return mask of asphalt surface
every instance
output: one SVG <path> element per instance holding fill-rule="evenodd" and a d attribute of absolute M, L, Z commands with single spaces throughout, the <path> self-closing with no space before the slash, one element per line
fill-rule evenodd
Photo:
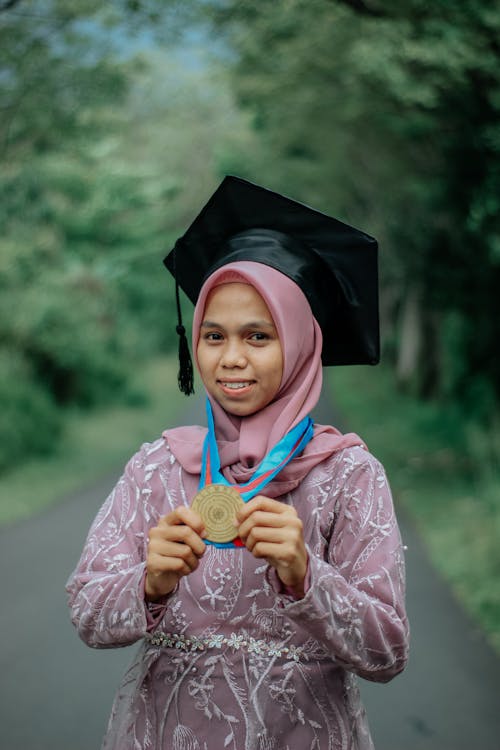
<path fill-rule="evenodd" d="M 0 577 L 2 594 L 0 616 L 0 746 L 2 750 L 99 750 L 114 692 L 135 647 L 95 652 L 80 642 L 69 621 L 64 586 L 77 561 L 91 520 L 117 479 L 119 471 L 30 520 L 0 530 Z M 477 629 L 464 614 L 430 564 L 420 540 L 408 520 L 400 513 L 400 523 L 407 550 L 408 608 L 412 630 L 411 660 L 405 672 L 387 685 L 360 682 L 377 750 L 500 750 L 500 662 Z M 332 421 L 330 406 L 323 401 L 316 412 L 318 421 Z"/>

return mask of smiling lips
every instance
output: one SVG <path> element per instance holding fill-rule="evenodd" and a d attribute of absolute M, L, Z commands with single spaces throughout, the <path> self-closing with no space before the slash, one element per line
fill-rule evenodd
<path fill-rule="evenodd" d="M 242 381 L 225 381 L 219 380 L 218 383 L 224 391 L 232 391 L 230 393 L 247 391 L 250 387 L 255 381 L 246 380 Z"/>

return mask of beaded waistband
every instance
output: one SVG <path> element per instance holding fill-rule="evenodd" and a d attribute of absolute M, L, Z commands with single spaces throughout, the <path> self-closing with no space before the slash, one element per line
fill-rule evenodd
<path fill-rule="evenodd" d="M 186 652 L 201 652 L 211 649 L 231 650 L 233 653 L 240 650 L 252 654 L 274 658 L 284 657 L 297 662 L 307 658 L 303 647 L 294 645 L 286 646 L 279 645 L 275 642 L 270 642 L 234 633 L 227 636 L 216 634 L 205 637 L 191 636 L 187 637 L 183 634 L 173 634 L 161 632 L 155 632 L 144 636 L 151 645 L 167 648 L 174 648 Z"/>

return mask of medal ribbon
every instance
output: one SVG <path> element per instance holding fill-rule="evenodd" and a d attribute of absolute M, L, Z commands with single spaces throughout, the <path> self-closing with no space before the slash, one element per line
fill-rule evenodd
<path fill-rule="evenodd" d="M 211 484 L 220 484 L 228 486 L 238 491 L 242 498 L 246 502 L 260 493 L 294 457 L 301 453 L 304 448 L 313 436 L 314 429 L 312 419 L 308 416 L 304 418 L 277 443 L 259 464 L 251 479 L 243 484 L 234 484 L 228 481 L 221 471 L 220 461 L 215 433 L 214 419 L 210 402 L 207 397 L 206 406 L 208 432 L 203 444 L 202 465 L 199 489 Z M 243 546 L 241 541 L 237 539 L 232 542 L 222 544 L 205 541 L 218 547 L 229 548 Z"/>

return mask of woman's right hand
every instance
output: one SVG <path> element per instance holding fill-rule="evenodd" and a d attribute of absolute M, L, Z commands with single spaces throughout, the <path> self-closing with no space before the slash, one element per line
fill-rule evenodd
<path fill-rule="evenodd" d="M 154 601 L 170 593 L 175 587 L 180 578 L 193 572 L 198 566 L 199 560 L 205 552 L 206 546 L 202 539 L 205 529 L 201 517 L 194 511 L 186 507 L 179 507 L 171 513 L 161 518 L 157 526 L 150 529 L 148 551 L 146 563 L 145 595 L 147 601 Z"/>

